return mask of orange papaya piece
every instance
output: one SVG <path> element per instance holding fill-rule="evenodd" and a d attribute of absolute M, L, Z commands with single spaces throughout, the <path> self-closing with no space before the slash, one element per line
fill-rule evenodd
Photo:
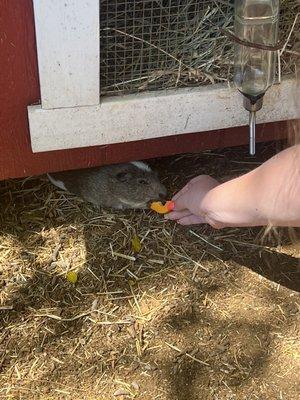
<path fill-rule="evenodd" d="M 164 204 L 163 204 L 160 202 L 152 202 L 150 206 L 151 209 L 156 212 L 160 214 L 165 214 L 173 210 L 175 205 L 173 201 L 168 201 Z"/>

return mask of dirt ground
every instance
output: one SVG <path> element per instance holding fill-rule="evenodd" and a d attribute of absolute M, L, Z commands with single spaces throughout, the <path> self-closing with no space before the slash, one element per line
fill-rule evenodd
<path fill-rule="evenodd" d="M 180 227 L 149 211 L 113 212 L 109 210 L 98 210 L 71 195 L 55 190 L 44 177 L 24 180 L 13 180 L 0 183 L 0 399 L 69 399 L 108 400 L 112 399 L 175 400 L 297 400 L 300 392 L 300 340 L 299 309 L 300 271 L 299 267 L 300 247 L 296 234 L 283 229 L 266 232 L 260 229 L 228 229 L 215 231 L 207 226 Z M 160 173 L 171 194 L 194 176 L 207 172 L 218 178 L 238 175 L 251 169 L 275 152 L 276 144 L 259 145 L 257 159 L 250 158 L 245 147 L 192 155 L 177 156 L 150 162 Z M 142 242 L 141 251 L 136 254 L 132 251 L 131 240 L 136 234 Z M 65 276 L 71 270 L 78 274 L 77 284 L 71 284 Z"/>

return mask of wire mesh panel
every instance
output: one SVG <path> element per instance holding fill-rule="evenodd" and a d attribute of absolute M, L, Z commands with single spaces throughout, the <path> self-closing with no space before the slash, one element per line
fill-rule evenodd
<path fill-rule="evenodd" d="M 233 29 L 234 9 L 234 0 L 229 1 L 217 0 L 213 1 L 185 0 L 100 0 L 100 25 L 101 29 L 100 58 L 101 95 L 132 93 L 147 90 L 152 90 L 210 84 L 225 81 L 231 79 L 234 45 L 221 31 L 220 28 Z M 297 0 L 282 1 L 282 8 L 281 29 L 284 34 L 288 34 L 296 14 Z M 282 61 L 283 73 L 293 69 L 292 53 Z M 295 38 L 291 37 L 289 43 L 293 43 Z"/>
<path fill-rule="evenodd" d="M 279 35 L 281 40 L 286 40 L 280 57 L 280 66 L 282 75 L 286 75 L 291 73 L 295 73 L 296 69 L 296 64 L 299 68 L 300 54 L 300 0 L 282 0 L 280 3 L 281 9 L 279 25 Z"/>
<path fill-rule="evenodd" d="M 102 0 L 101 5 L 100 17 L 101 31 L 101 79 L 102 93 L 117 92 L 132 92 L 144 90 L 153 90 L 222 80 L 221 75 L 226 77 L 228 69 L 228 57 L 233 45 L 219 32 L 219 27 L 230 27 L 232 23 L 232 2 L 225 1 L 173 0 L 159 0 L 155 1 L 143 0 Z M 220 74 L 220 67 L 225 71 Z"/>

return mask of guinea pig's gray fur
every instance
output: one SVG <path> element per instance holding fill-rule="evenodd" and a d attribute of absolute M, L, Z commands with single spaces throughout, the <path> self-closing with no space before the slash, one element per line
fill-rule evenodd
<path fill-rule="evenodd" d="M 63 190 L 66 190 L 77 195 L 85 200 L 94 204 L 94 205 L 118 209 L 140 209 L 147 208 L 150 201 L 162 199 L 166 196 L 166 189 L 160 182 L 156 173 L 152 171 L 148 165 L 139 161 L 129 163 L 98 167 L 94 168 L 48 174 L 49 180 L 56 186 Z"/>

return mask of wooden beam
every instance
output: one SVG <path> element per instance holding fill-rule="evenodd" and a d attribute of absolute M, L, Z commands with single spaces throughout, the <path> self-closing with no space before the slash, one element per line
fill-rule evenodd
<path fill-rule="evenodd" d="M 196 132 L 205 132 L 213 130 L 242 126 L 248 124 L 249 114 L 243 107 L 242 97 L 236 89 L 230 89 L 225 85 L 210 85 L 196 88 L 153 92 L 103 99 L 100 106 L 66 108 L 49 110 L 44 110 L 39 106 L 29 107 L 29 118 L 32 147 L 34 152 L 49 151 L 99 145 L 105 145 L 135 141 Z M 263 108 L 257 113 L 257 123 L 264 123 L 291 119 L 300 117 L 300 111 L 295 107 L 294 96 L 296 82 L 293 78 L 283 80 L 280 85 L 274 85 L 265 95 Z"/>

